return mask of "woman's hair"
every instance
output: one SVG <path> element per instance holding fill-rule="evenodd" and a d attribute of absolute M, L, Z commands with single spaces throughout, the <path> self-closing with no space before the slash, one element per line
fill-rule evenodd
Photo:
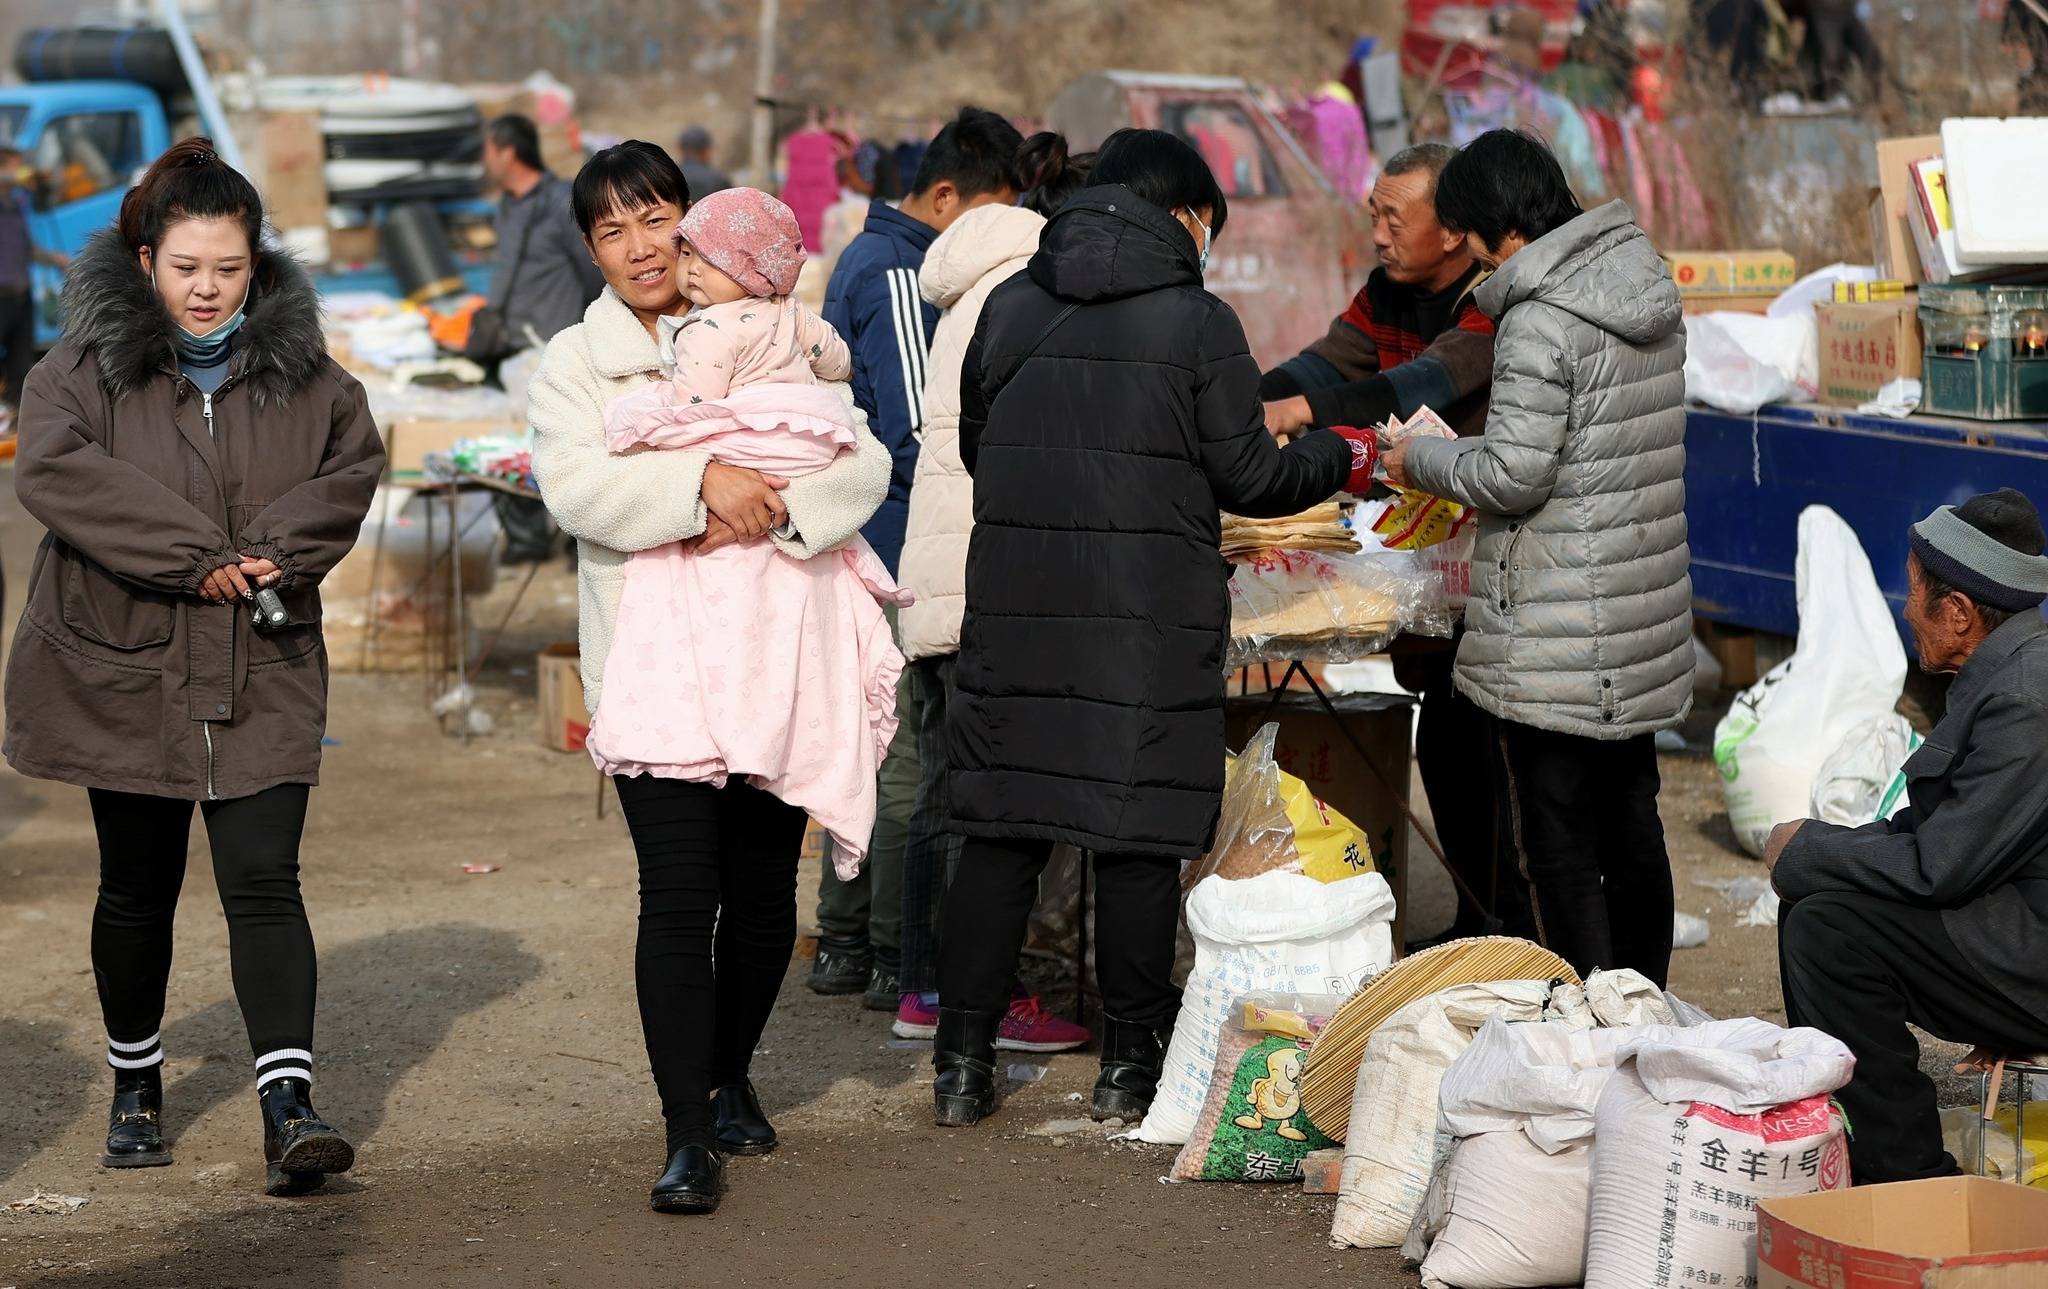
<path fill-rule="evenodd" d="M 1050 131 L 1038 133 L 1026 140 L 1018 151 L 1013 164 L 1012 185 L 1020 195 L 1016 203 L 1049 219 L 1076 193 L 1089 184 L 1096 153 L 1070 155 L 1065 137 Z"/>
<path fill-rule="evenodd" d="M 597 222 L 608 215 L 633 212 L 668 201 L 686 211 L 691 201 L 684 173 L 665 149 L 645 141 L 629 140 L 592 154 L 573 180 L 571 201 L 573 217 L 586 239 Z"/>
<path fill-rule="evenodd" d="M 1489 250 L 1498 248 L 1510 233 L 1533 242 L 1583 214 L 1558 161 L 1546 144 L 1533 134 L 1507 129 L 1486 132 L 1457 153 L 1438 176 L 1435 202 L 1439 221 L 1449 232 L 1477 234 Z"/>
<path fill-rule="evenodd" d="M 1220 235 L 1228 219 L 1227 199 L 1207 162 L 1196 148 L 1176 135 L 1159 130 L 1127 128 L 1112 133 L 1096 155 L 1090 181 L 1097 185 L 1122 185 L 1138 197 L 1170 213 L 1185 208 L 1192 212 L 1211 211 L 1207 224 L 1212 236 Z"/>
<path fill-rule="evenodd" d="M 260 197 L 250 180 L 219 157 L 210 138 L 192 137 L 179 142 L 156 159 L 122 200 L 117 223 L 118 233 L 131 252 L 157 248 L 169 226 L 186 219 L 230 218 L 241 222 L 252 251 L 259 247 L 264 216 Z"/>

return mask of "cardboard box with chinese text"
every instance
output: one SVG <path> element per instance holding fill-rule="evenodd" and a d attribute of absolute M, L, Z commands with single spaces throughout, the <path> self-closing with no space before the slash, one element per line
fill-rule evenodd
<path fill-rule="evenodd" d="M 1796 265 L 1792 255 L 1777 249 L 1722 251 L 1672 251 L 1664 255 L 1682 295 L 1707 294 L 1776 296 L 1796 282 Z"/>
<path fill-rule="evenodd" d="M 1819 351 L 1819 389 L 1821 401 L 1838 406 L 1855 407 L 1873 401 L 1884 386 L 1898 379 L 1920 379 L 1923 368 L 1923 343 L 1917 309 L 1917 295 L 1908 295 L 1900 299 L 1865 303 L 1822 303 L 1815 306 Z"/>
<path fill-rule="evenodd" d="M 1762 1202 L 1758 1205 L 1757 1289 L 2039 1289 L 2048 1283 L 2048 1191 L 1970 1176 L 1859 1187 Z"/>

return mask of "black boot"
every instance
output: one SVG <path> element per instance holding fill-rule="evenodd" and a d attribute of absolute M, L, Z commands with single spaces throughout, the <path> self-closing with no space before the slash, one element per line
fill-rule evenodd
<path fill-rule="evenodd" d="M 942 1007 L 939 1013 L 933 1053 L 934 1071 L 935 1123 L 939 1126 L 971 1126 L 993 1113 L 996 1102 L 994 1046 L 1003 1015 L 997 1012 L 975 1012 Z"/>
<path fill-rule="evenodd" d="M 141 1069 L 115 1069 L 115 1087 L 102 1163 L 108 1167 L 143 1167 L 168 1165 L 173 1161 L 161 1131 L 162 1087 L 162 1065 L 157 1064 Z"/>
<path fill-rule="evenodd" d="M 1133 1123 L 1144 1118 L 1156 1093 L 1164 1062 L 1164 1045 L 1159 1034 L 1151 1026 L 1105 1017 L 1100 1073 L 1094 1091 L 1092 1114 L 1096 1120 L 1120 1119 Z"/>
<path fill-rule="evenodd" d="M 346 1173 L 354 1163 L 354 1147 L 336 1130 L 322 1120 L 309 1101 L 310 1084 L 305 1080 L 285 1077 L 266 1084 L 258 1094 L 264 1123 L 265 1193 L 269 1195 L 299 1195 L 322 1186 L 328 1174 Z"/>
<path fill-rule="evenodd" d="M 710 1214 L 716 1210 L 725 1192 L 724 1159 L 716 1148 L 703 1145 L 685 1145 L 671 1152 L 665 1171 L 650 1193 L 650 1205 L 654 1211 L 672 1214 Z"/>
<path fill-rule="evenodd" d="M 718 1150 L 725 1155 L 759 1156 L 772 1152 L 778 1144 L 775 1128 L 766 1118 L 750 1080 L 717 1089 L 713 1095 L 714 1132 Z"/>

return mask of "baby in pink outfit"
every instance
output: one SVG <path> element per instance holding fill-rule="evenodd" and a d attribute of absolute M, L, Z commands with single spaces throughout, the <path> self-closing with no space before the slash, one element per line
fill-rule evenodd
<path fill-rule="evenodd" d="M 678 543 L 635 554 L 627 561 L 623 594 L 587 747 L 602 772 L 723 783 L 734 774 L 804 810 L 831 834 L 840 875 L 856 874 L 875 822 L 875 772 L 895 730 L 895 689 L 903 664 L 880 606 L 910 601 L 863 538 L 806 562 L 764 540 L 700 552 Z M 606 438 L 613 453 L 675 448 L 704 452 L 720 462 L 786 478 L 815 473 L 855 445 L 856 430 L 842 398 L 820 381 L 842 381 L 851 373 L 848 347 L 831 326 L 790 297 L 805 254 L 790 208 L 766 193 L 744 188 L 712 193 L 694 206 L 680 225 L 675 278 L 694 307 L 673 329 L 674 377 L 615 400 L 606 411 Z"/>

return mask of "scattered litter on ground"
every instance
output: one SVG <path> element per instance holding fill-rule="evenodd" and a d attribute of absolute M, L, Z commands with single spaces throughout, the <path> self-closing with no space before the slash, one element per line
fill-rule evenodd
<path fill-rule="evenodd" d="M 1059 1137 L 1094 1129 L 1096 1125 L 1093 1120 L 1084 1118 L 1050 1120 L 1028 1130 L 1026 1136 L 1046 1138 Z"/>
<path fill-rule="evenodd" d="M 1703 946 L 1709 941 L 1710 927 L 1706 919 L 1680 911 L 1679 910 L 1674 915 L 1673 949 L 1688 949 Z"/>
<path fill-rule="evenodd" d="M 74 1213 L 89 1202 L 88 1197 L 67 1196 L 38 1189 L 30 1196 L 14 1201 L 6 1206 L 9 1212 L 63 1215 Z"/>
<path fill-rule="evenodd" d="M 1011 1081 L 1022 1083 L 1033 1083 L 1043 1079 L 1047 1072 L 1047 1066 L 1034 1063 L 1012 1063 L 1007 1067 L 1006 1076 Z"/>
<path fill-rule="evenodd" d="M 900 1050 L 917 1050 L 930 1046 L 930 1040 L 892 1038 L 884 1043 L 885 1049 Z"/>
<path fill-rule="evenodd" d="M 466 863 L 461 866 L 464 873 L 473 875 L 494 873 L 502 870 L 502 865 L 491 863 Z"/>
<path fill-rule="evenodd" d="M 337 748 L 343 746 L 343 740 L 330 736 L 322 736 L 320 745 L 324 748 Z"/>
<path fill-rule="evenodd" d="M 1778 919 L 1779 899 L 1767 877 L 1746 876 L 1728 879 L 1695 879 L 1696 886 L 1719 891 L 1730 904 L 1743 910 L 1736 920 L 1739 927 L 1776 926 Z"/>

